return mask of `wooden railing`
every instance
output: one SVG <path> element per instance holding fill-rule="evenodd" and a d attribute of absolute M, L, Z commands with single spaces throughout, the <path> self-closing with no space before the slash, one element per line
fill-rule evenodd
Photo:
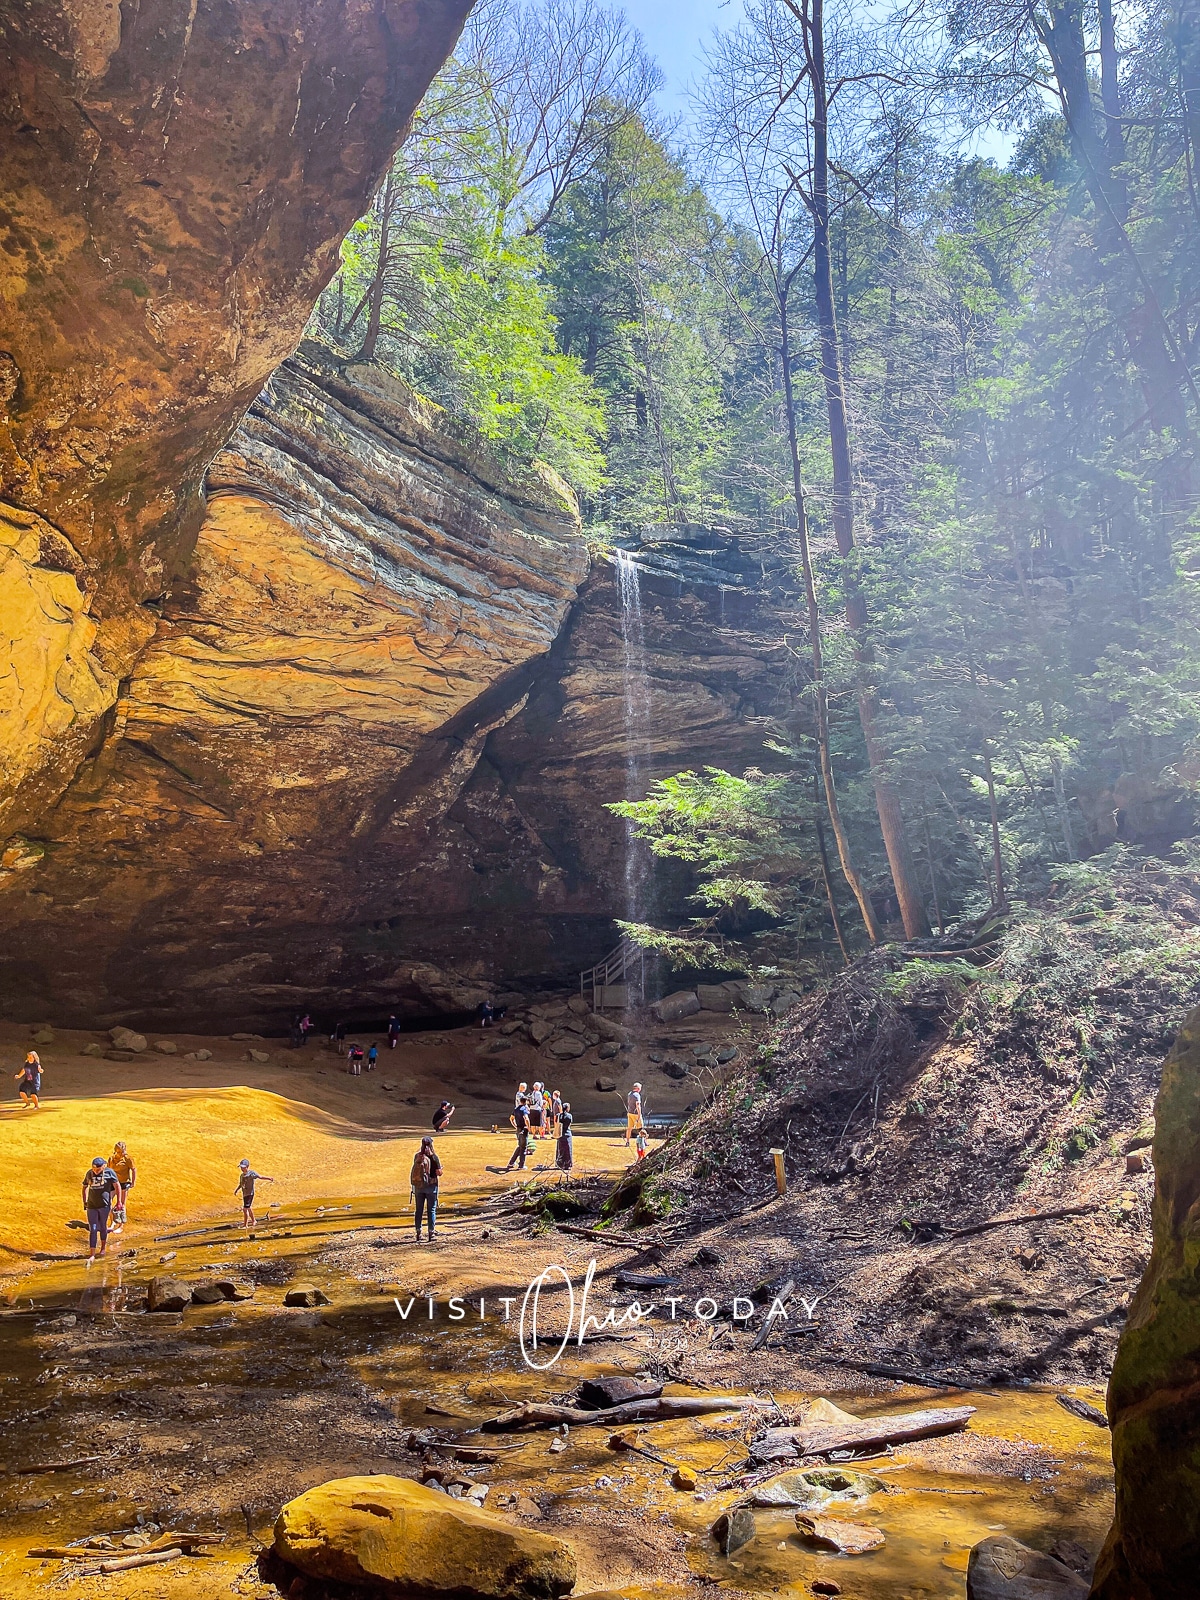
<path fill-rule="evenodd" d="M 593 1010 L 604 1005 L 604 990 L 623 984 L 631 990 L 636 988 L 638 1000 L 643 999 L 645 990 L 645 951 L 624 936 L 619 944 L 604 960 L 593 967 L 580 973 L 580 993 L 586 996 L 590 987 Z"/>

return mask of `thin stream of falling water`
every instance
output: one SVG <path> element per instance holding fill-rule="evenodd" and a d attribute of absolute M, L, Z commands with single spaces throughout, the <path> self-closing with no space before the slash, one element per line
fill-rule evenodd
<path fill-rule="evenodd" d="M 642 774 L 649 748 L 650 702 L 646 663 L 645 635 L 638 568 L 629 552 L 617 550 L 615 566 L 621 609 L 621 625 L 623 648 L 623 710 L 626 763 L 625 798 L 632 801 L 644 798 Z M 624 870 L 625 920 L 644 921 L 648 911 L 648 859 L 646 849 L 635 839 L 632 822 L 627 821 Z"/>

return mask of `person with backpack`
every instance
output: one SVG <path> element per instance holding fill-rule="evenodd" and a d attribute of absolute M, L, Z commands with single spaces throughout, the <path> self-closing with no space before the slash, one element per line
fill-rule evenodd
<path fill-rule="evenodd" d="M 239 1177 L 234 1192 L 241 1194 L 243 1209 L 243 1225 L 249 1229 L 255 1227 L 254 1203 L 255 1197 L 255 1185 L 257 1181 L 275 1182 L 273 1178 L 258 1173 L 251 1168 L 249 1160 L 244 1157 L 239 1163 Z"/>
<path fill-rule="evenodd" d="M 520 1171 L 525 1169 L 530 1122 L 529 1114 L 523 1097 L 518 1096 L 512 1119 L 516 1131 L 517 1145 L 505 1171 L 511 1171 L 515 1164 Z"/>
<path fill-rule="evenodd" d="M 361 1075 L 364 1053 L 361 1045 L 354 1043 L 350 1046 L 348 1053 L 348 1071 L 350 1075 L 357 1076 Z"/>
<path fill-rule="evenodd" d="M 96 1157 L 83 1177 L 82 1198 L 89 1229 L 89 1262 L 99 1255 L 102 1259 L 106 1252 L 109 1218 L 114 1205 L 119 1207 L 122 1202 L 120 1182 L 103 1157 Z"/>
<path fill-rule="evenodd" d="M 556 1165 L 561 1171 L 570 1172 L 573 1166 L 573 1142 L 572 1131 L 573 1119 L 569 1102 L 562 1102 L 559 1117 L 559 1131 L 556 1147 Z"/>
<path fill-rule="evenodd" d="M 423 1212 L 427 1215 L 428 1240 L 432 1241 L 435 1236 L 435 1225 L 438 1197 L 438 1189 L 442 1166 L 435 1150 L 432 1136 L 423 1137 L 410 1173 L 410 1181 L 415 1202 L 415 1237 L 419 1244 L 421 1235 L 421 1224 Z"/>
<path fill-rule="evenodd" d="M 109 1168 L 115 1173 L 121 1188 L 121 1199 L 112 1212 L 112 1226 L 114 1231 L 124 1227 L 127 1221 L 127 1209 L 128 1195 L 135 1182 L 137 1169 L 128 1153 L 125 1141 L 118 1141 L 115 1145 L 114 1151 L 108 1163 Z"/>
<path fill-rule="evenodd" d="M 631 1136 L 643 1127 L 641 1083 L 634 1083 L 626 1101 L 627 1123 L 624 1145 L 628 1147 L 631 1140 Z"/>
<path fill-rule="evenodd" d="M 24 1064 L 14 1076 L 20 1083 L 19 1096 L 26 1108 L 40 1109 L 40 1102 L 39 1098 L 42 1084 L 42 1065 L 37 1051 L 31 1049 L 27 1054 Z"/>

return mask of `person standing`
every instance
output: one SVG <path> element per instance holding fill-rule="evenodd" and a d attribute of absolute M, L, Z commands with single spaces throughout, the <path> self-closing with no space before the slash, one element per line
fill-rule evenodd
<path fill-rule="evenodd" d="M 112 1225 L 114 1230 L 124 1227 L 127 1221 L 127 1211 L 128 1195 L 136 1179 L 136 1168 L 127 1151 L 127 1147 L 124 1141 L 118 1141 L 115 1145 L 113 1154 L 108 1164 L 118 1179 L 121 1190 L 121 1200 L 113 1212 Z"/>
<path fill-rule="evenodd" d="M 558 1125 L 559 1129 L 556 1147 L 556 1166 L 561 1170 L 569 1172 L 573 1169 L 573 1140 L 572 1133 L 573 1119 L 569 1102 L 562 1102 Z"/>
<path fill-rule="evenodd" d="M 517 1142 L 516 1147 L 505 1170 L 510 1172 L 515 1166 L 520 1170 L 525 1170 L 530 1123 L 529 1113 L 523 1098 L 519 1096 L 514 1109 L 513 1122 L 516 1132 Z"/>
<path fill-rule="evenodd" d="M 630 1144 L 631 1136 L 643 1127 L 641 1084 L 636 1081 L 626 1099 L 627 1124 L 624 1143 L 627 1148 Z"/>
<path fill-rule="evenodd" d="M 344 1051 L 347 1028 L 345 1021 L 337 1021 L 331 1038 L 337 1054 L 341 1055 Z"/>
<path fill-rule="evenodd" d="M 122 1199 L 120 1184 L 116 1175 L 102 1157 L 95 1157 L 84 1176 L 82 1187 L 82 1198 L 89 1229 L 89 1262 L 99 1255 L 102 1259 L 106 1253 L 110 1214 L 115 1203 L 119 1208 Z"/>
<path fill-rule="evenodd" d="M 366 1066 L 368 1071 L 374 1070 L 378 1057 L 378 1048 L 373 1042 L 368 1049 L 366 1060 Z"/>
<path fill-rule="evenodd" d="M 306 1045 L 309 1034 L 313 1029 L 314 1025 L 312 1022 L 310 1014 L 306 1012 L 302 1017 L 298 1025 L 301 1048 Z"/>
<path fill-rule="evenodd" d="M 563 1111 L 563 1104 L 560 1091 L 556 1090 L 551 1094 L 550 1110 L 551 1135 L 557 1140 L 561 1135 L 561 1123 Z"/>
<path fill-rule="evenodd" d="M 528 1121 L 531 1134 L 536 1140 L 544 1136 L 544 1109 L 545 1103 L 542 1083 L 534 1082 L 528 1098 Z"/>
<path fill-rule="evenodd" d="M 255 1186 L 257 1181 L 275 1182 L 273 1178 L 258 1173 L 251 1168 L 249 1160 L 244 1157 L 239 1163 L 240 1175 L 234 1192 L 241 1194 L 243 1209 L 243 1226 L 249 1229 L 256 1225 L 254 1212 Z"/>
<path fill-rule="evenodd" d="M 396 1015 L 392 1014 L 389 1018 L 387 1032 L 387 1036 L 389 1049 L 394 1050 L 397 1046 L 398 1040 L 400 1033 L 400 1024 Z"/>
<path fill-rule="evenodd" d="M 348 1049 L 348 1071 L 351 1076 L 361 1076 L 362 1065 L 364 1054 L 361 1046 L 354 1042 Z"/>
<path fill-rule="evenodd" d="M 430 1241 L 434 1240 L 439 1183 L 442 1167 L 431 1136 L 424 1136 L 410 1172 L 410 1179 L 415 1201 L 415 1240 L 420 1243 L 422 1214 L 427 1214 L 427 1236 Z"/>
<path fill-rule="evenodd" d="M 24 1064 L 14 1076 L 20 1084 L 19 1094 L 22 1102 L 27 1108 L 40 1109 L 40 1094 L 42 1083 L 42 1065 L 37 1051 L 31 1049 L 27 1054 Z"/>

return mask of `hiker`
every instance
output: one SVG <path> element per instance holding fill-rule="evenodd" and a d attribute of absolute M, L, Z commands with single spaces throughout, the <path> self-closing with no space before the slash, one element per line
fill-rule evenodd
<path fill-rule="evenodd" d="M 551 1097 L 550 1110 L 551 1135 L 557 1140 L 561 1136 L 561 1126 L 563 1110 L 563 1103 L 560 1091 L 554 1090 Z"/>
<path fill-rule="evenodd" d="M 626 1100 L 627 1125 L 624 1143 L 627 1148 L 630 1143 L 631 1135 L 643 1126 L 641 1089 L 642 1084 L 635 1082 Z"/>
<path fill-rule="evenodd" d="M 517 1125 L 516 1114 L 518 1107 L 527 1107 L 527 1086 L 525 1082 L 521 1082 L 518 1086 L 514 1101 L 514 1109 L 509 1119 L 510 1125 L 515 1129 Z"/>
<path fill-rule="evenodd" d="M 331 1035 L 331 1040 L 338 1055 L 343 1053 L 347 1029 L 345 1021 L 338 1021 Z"/>
<path fill-rule="evenodd" d="M 82 1187 L 82 1198 L 89 1229 L 89 1262 L 97 1256 L 103 1257 L 106 1252 L 110 1213 L 115 1203 L 119 1208 L 122 1200 L 120 1183 L 116 1175 L 102 1157 L 95 1157 L 84 1176 Z"/>
<path fill-rule="evenodd" d="M 556 1166 L 561 1170 L 569 1172 L 573 1169 L 573 1143 L 572 1130 L 573 1120 L 569 1102 L 562 1102 L 559 1118 L 559 1130 L 556 1147 Z"/>
<path fill-rule="evenodd" d="M 389 1018 L 387 1029 L 387 1036 L 389 1048 L 393 1050 L 397 1047 L 397 1044 L 400 1033 L 400 1024 L 396 1015 L 392 1014 Z"/>
<path fill-rule="evenodd" d="M 127 1221 L 127 1208 L 128 1194 L 136 1179 L 136 1168 L 127 1151 L 127 1147 L 124 1141 L 117 1141 L 108 1165 L 115 1174 L 121 1187 L 121 1197 L 113 1212 L 112 1222 L 113 1230 L 123 1228 Z"/>
<path fill-rule="evenodd" d="M 309 1014 L 305 1013 L 301 1018 L 298 1024 L 299 1040 L 301 1048 L 306 1045 L 309 1033 L 313 1031 L 314 1025 Z"/>
<path fill-rule="evenodd" d="M 477 1010 L 481 1028 L 487 1028 L 491 1026 L 494 1018 L 494 1011 L 491 1002 L 486 999 L 479 1003 Z"/>
<path fill-rule="evenodd" d="M 366 1066 L 368 1071 L 374 1070 L 378 1057 L 378 1048 L 373 1042 L 368 1050 L 366 1058 Z"/>
<path fill-rule="evenodd" d="M 415 1201 L 415 1239 L 420 1242 L 421 1223 L 423 1211 L 427 1214 L 428 1239 L 432 1241 L 435 1236 L 435 1225 L 438 1197 L 438 1188 L 442 1165 L 436 1153 L 432 1137 L 427 1135 L 422 1138 L 421 1145 L 412 1165 L 410 1180 Z"/>
<path fill-rule="evenodd" d="M 534 1082 L 528 1101 L 528 1120 L 531 1133 L 534 1138 L 543 1138 L 544 1100 L 543 1087 L 541 1083 Z"/>
<path fill-rule="evenodd" d="M 364 1053 L 361 1046 L 357 1043 L 353 1043 L 349 1049 L 347 1058 L 348 1062 L 348 1074 L 355 1076 L 360 1076 L 364 1057 Z"/>
<path fill-rule="evenodd" d="M 435 1111 L 433 1118 L 433 1125 L 435 1132 L 440 1134 L 445 1131 L 456 1108 L 453 1104 L 443 1099 Z"/>
<path fill-rule="evenodd" d="M 251 1168 L 249 1160 L 243 1157 L 239 1163 L 240 1174 L 234 1193 L 241 1193 L 243 1208 L 243 1226 L 250 1228 L 255 1227 L 254 1202 L 256 1181 L 275 1182 L 273 1178 L 258 1173 Z"/>
<path fill-rule="evenodd" d="M 42 1082 L 42 1067 L 38 1053 L 31 1049 L 27 1054 L 24 1064 L 13 1077 L 20 1082 L 19 1096 L 22 1102 L 27 1108 L 40 1109 L 40 1093 Z"/>
<path fill-rule="evenodd" d="M 515 1164 L 520 1171 L 525 1169 L 530 1122 L 530 1118 L 523 1099 L 519 1097 L 512 1118 L 516 1132 L 517 1144 L 505 1171 L 511 1171 Z"/>

